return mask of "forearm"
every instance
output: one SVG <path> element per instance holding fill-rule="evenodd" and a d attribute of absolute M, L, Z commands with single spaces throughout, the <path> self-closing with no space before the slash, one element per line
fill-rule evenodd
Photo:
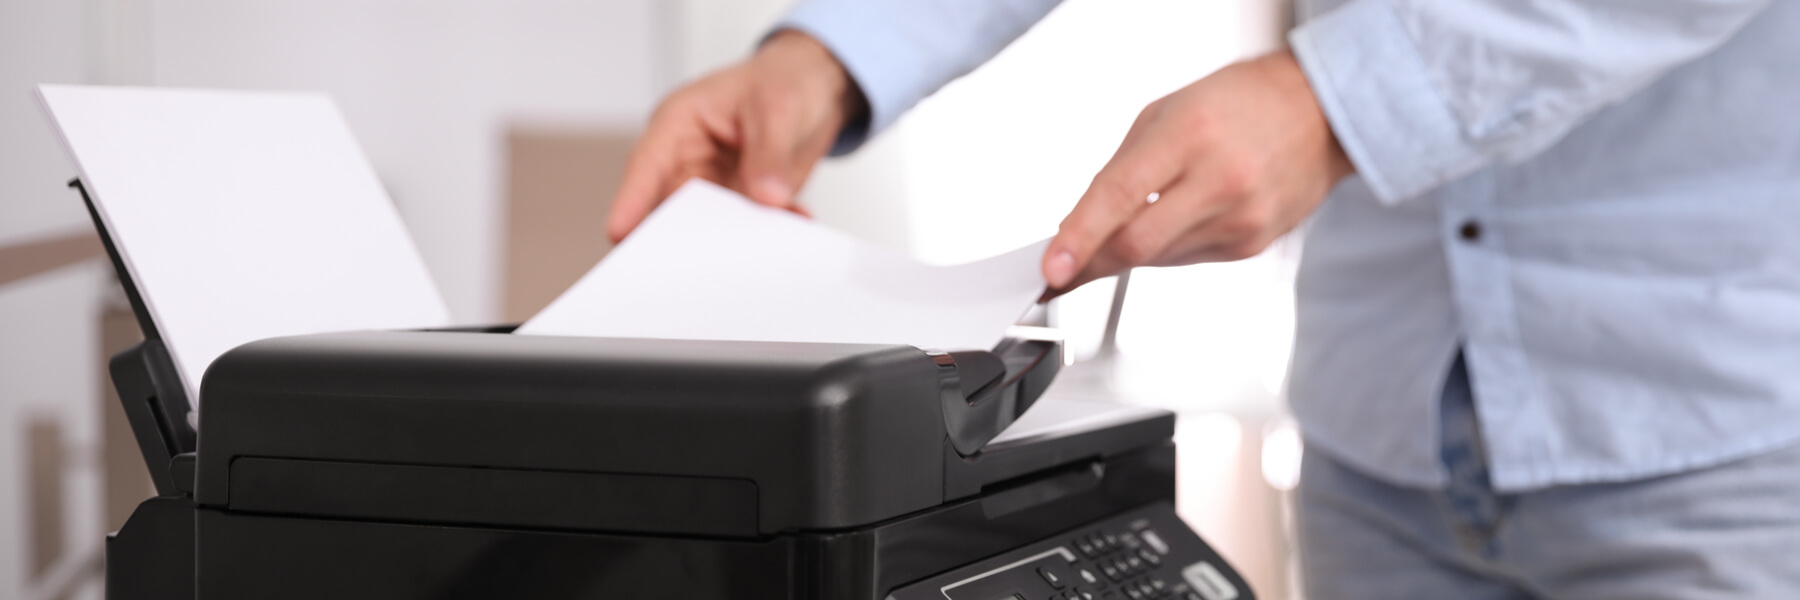
<path fill-rule="evenodd" d="M 984 63 L 1055 7 L 1061 0 L 805 0 L 783 19 L 779 27 L 806 32 L 829 48 L 852 77 L 869 106 L 868 118 L 845 132 L 834 153 L 848 152 L 868 137 L 890 126 L 899 116 L 939 88 Z"/>

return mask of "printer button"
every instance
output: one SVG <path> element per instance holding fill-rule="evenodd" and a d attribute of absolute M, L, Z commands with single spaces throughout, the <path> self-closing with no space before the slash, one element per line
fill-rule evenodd
<path fill-rule="evenodd" d="M 1154 530 L 1144 530 L 1140 534 L 1145 543 L 1152 547 L 1158 554 L 1167 554 L 1171 551 L 1168 545 Z"/>
<path fill-rule="evenodd" d="M 1118 558 L 1113 558 L 1111 563 L 1114 568 L 1118 570 L 1121 578 L 1130 576 L 1134 574 L 1131 567 L 1125 560 Z"/>
<path fill-rule="evenodd" d="M 1053 571 L 1046 568 L 1039 568 L 1038 571 L 1041 577 L 1055 589 L 1061 589 L 1065 586 L 1065 582 Z"/>

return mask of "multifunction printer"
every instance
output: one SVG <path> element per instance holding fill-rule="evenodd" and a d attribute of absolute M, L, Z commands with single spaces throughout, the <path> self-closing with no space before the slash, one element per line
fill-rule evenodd
<path fill-rule="evenodd" d="M 1247 582 L 1175 515 L 1174 414 L 1163 410 L 1098 402 L 1039 400 L 1064 362 L 1060 341 L 1011 337 L 993 349 L 954 351 L 903 346 L 515 336 L 507 329 L 348 332 L 266 339 L 236 347 L 210 365 L 200 387 L 205 416 L 196 418 L 156 328 L 100 219 L 95 218 L 146 338 L 111 360 L 110 371 L 157 489 L 106 544 L 107 597 L 117 599 L 458 598 L 924 600 L 1249 600 Z"/>

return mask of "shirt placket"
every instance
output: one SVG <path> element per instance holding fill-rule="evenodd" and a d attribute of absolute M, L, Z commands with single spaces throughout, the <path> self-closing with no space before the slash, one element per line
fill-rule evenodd
<path fill-rule="evenodd" d="M 1440 227 L 1450 275 L 1452 300 L 1457 312 L 1458 333 L 1469 373 L 1478 423 L 1490 460 L 1490 474 L 1497 489 L 1527 486 L 1540 477 L 1542 449 L 1546 447 L 1546 426 L 1523 348 L 1517 320 L 1500 200 L 1497 196 L 1496 171 L 1490 167 L 1444 187 L 1440 195 Z"/>

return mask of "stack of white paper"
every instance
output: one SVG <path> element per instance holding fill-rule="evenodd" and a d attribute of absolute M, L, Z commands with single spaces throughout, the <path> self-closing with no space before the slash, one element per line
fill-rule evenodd
<path fill-rule="evenodd" d="M 216 358 L 239 344 L 270 337 L 346 330 L 436 327 L 448 324 L 448 312 L 403 224 L 333 102 L 324 95 L 182 91 L 42 85 L 40 95 L 81 172 L 83 180 L 170 353 L 191 400 L 197 404 L 203 372 Z"/>
<path fill-rule="evenodd" d="M 826 228 L 786 211 L 758 205 L 733 192 L 699 179 L 684 185 L 599 264 L 569 290 L 517 331 L 525 334 L 766 341 L 909 344 L 928 349 L 990 349 L 1045 290 L 1039 267 L 1044 241 L 980 262 L 951 266 L 932 266 Z"/>

